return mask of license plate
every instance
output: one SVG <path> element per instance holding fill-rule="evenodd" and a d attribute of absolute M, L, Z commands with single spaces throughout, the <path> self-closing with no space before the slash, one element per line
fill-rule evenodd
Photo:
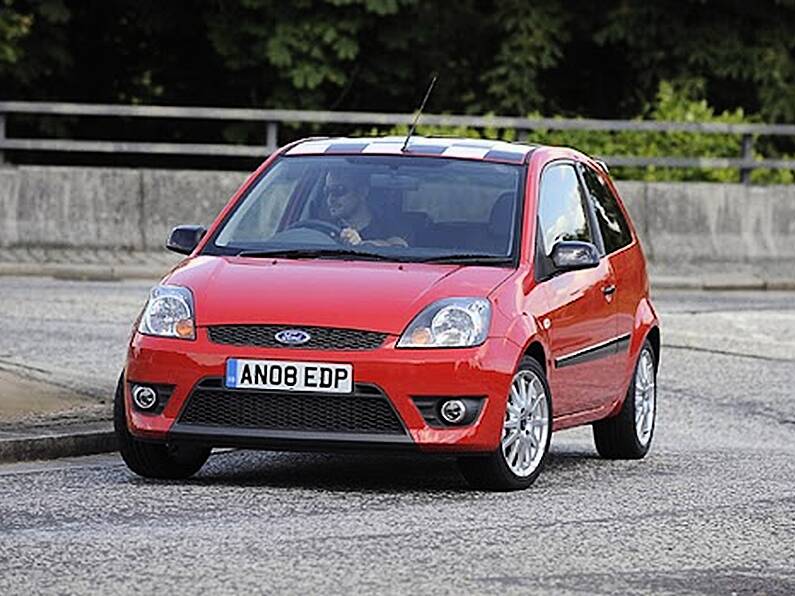
<path fill-rule="evenodd" d="M 351 393 L 353 386 L 353 367 L 349 364 L 261 360 L 227 359 L 225 383 L 228 388 L 249 388 L 291 391 L 336 393 Z"/>

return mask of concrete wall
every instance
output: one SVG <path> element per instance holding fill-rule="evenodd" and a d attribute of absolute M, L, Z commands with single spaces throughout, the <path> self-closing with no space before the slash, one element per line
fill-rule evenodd
<path fill-rule="evenodd" d="M 717 261 L 741 262 L 779 261 L 795 263 L 795 185 L 777 186 L 747 186 L 736 184 L 619 182 L 618 187 L 641 237 L 648 257 L 654 262 L 665 263 Z"/>
<path fill-rule="evenodd" d="M 23 166 L 0 168 L 0 247 L 84 247 L 160 250 L 172 226 L 182 223 L 208 224 L 247 176 L 239 172 Z M 755 262 L 769 260 L 795 263 L 795 185 L 762 187 L 705 183 L 660 183 L 620 182 L 618 186 L 642 239 L 649 259 L 662 263 L 713 261 Z"/>
<path fill-rule="evenodd" d="M 171 228 L 180 223 L 208 224 L 248 175 L 241 172 L 197 171 L 23 166 L 16 168 L 0 168 L 0 247 L 21 247 L 119 248 L 139 250 L 161 249 Z"/>

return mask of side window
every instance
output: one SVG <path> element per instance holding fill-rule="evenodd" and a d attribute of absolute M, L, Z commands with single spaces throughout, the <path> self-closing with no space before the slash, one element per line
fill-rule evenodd
<path fill-rule="evenodd" d="M 590 194 L 596 217 L 603 239 L 606 253 L 612 253 L 628 245 L 632 242 L 631 232 L 615 197 L 602 177 L 595 172 L 589 167 L 583 165 L 582 170 L 586 186 Z"/>
<path fill-rule="evenodd" d="M 541 178 L 539 213 L 539 223 L 544 253 L 549 257 L 556 242 L 573 240 L 593 242 L 580 184 L 574 167 L 570 164 L 558 164 L 545 168 Z"/>

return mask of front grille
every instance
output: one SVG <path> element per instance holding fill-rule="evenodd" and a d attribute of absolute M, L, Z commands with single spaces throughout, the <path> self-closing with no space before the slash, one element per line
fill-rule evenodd
<path fill-rule="evenodd" d="M 231 389 L 223 388 L 220 379 L 208 379 L 195 388 L 179 418 L 180 424 L 252 429 L 336 433 L 353 433 L 399 435 L 405 435 L 404 428 L 386 397 L 378 388 L 367 385 L 356 385 L 352 394 L 327 394 L 293 393 Z"/>
<path fill-rule="evenodd" d="M 208 327 L 209 339 L 216 343 L 230 345 L 278 348 L 290 348 L 330 350 L 373 350 L 382 345 L 386 339 L 387 335 L 383 333 L 339 328 L 295 326 L 283 325 L 225 325 Z M 299 346 L 293 346 L 282 344 L 274 338 L 278 332 L 292 329 L 300 329 L 310 335 L 310 340 L 306 343 Z"/>

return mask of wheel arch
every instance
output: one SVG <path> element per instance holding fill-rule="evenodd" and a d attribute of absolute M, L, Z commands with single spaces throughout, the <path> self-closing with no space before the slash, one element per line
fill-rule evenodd
<path fill-rule="evenodd" d="M 538 324 L 534 317 L 524 314 L 512 320 L 505 337 L 518 349 L 515 355 L 514 370 L 518 367 L 522 359 L 527 356 L 531 357 L 537 360 L 541 366 L 545 375 L 549 374 L 550 366 L 548 344 L 545 331 L 542 326 Z"/>
<path fill-rule="evenodd" d="M 545 375 L 548 375 L 547 366 L 547 353 L 545 348 L 537 336 L 530 339 L 529 344 L 524 348 L 523 356 L 527 356 L 532 358 L 539 362 Z"/>
<path fill-rule="evenodd" d="M 647 331 L 646 338 L 651 344 L 654 355 L 655 372 L 659 369 L 661 342 L 659 325 L 654 325 Z"/>
<path fill-rule="evenodd" d="M 630 344 L 629 359 L 634 370 L 634 363 L 638 356 L 646 339 L 649 339 L 655 351 L 655 360 L 658 361 L 660 352 L 660 341 L 659 320 L 652 304 L 648 297 L 643 297 L 639 302 L 635 312 L 634 322 Z"/>

